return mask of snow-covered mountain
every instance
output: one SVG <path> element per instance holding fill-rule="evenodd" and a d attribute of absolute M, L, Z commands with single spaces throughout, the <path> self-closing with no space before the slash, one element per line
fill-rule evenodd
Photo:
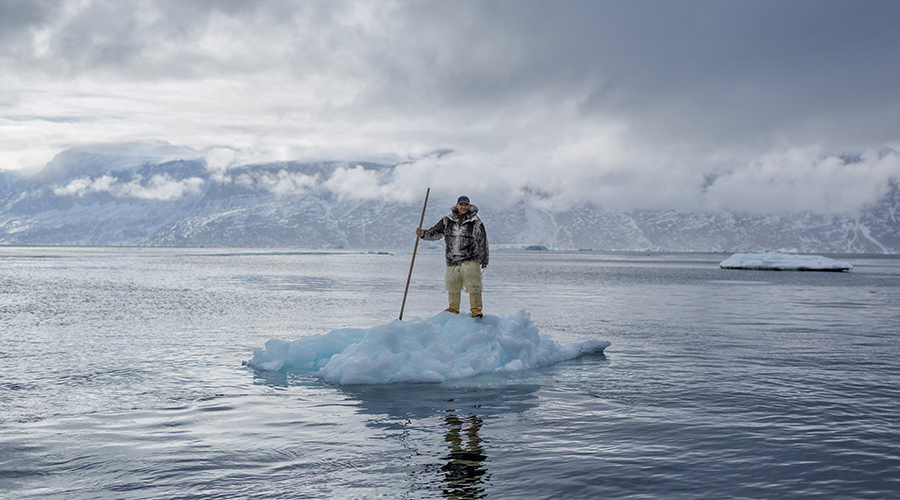
<path fill-rule="evenodd" d="M 361 169 L 374 174 L 389 173 L 394 165 L 356 162 L 278 162 L 223 169 L 211 168 L 204 153 L 163 143 L 138 144 L 72 149 L 59 154 L 45 169 L 28 179 L 0 171 L 0 245 L 151 245 L 174 246 L 334 247 L 402 250 L 410 245 L 410 237 L 421 213 L 421 205 L 391 201 L 350 199 L 330 190 L 328 181 L 338 173 Z M 900 253 L 900 185 L 893 179 L 885 196 L 866 210 L 854 215 L 695 213 L 671 211 L 609 212 L 587 204 L 561 213 L 538 210 L 524 201 L 511 208 L 478 204 L 492 245 L 539 245 L 551 248 L 620 250 L 665 249 L 677 251 L 752 251 L 780 249 L 817 253 Z M 453 200 L 434 200 L 429 206 L 426 223 L 433 222 L 447 212 Z"/>

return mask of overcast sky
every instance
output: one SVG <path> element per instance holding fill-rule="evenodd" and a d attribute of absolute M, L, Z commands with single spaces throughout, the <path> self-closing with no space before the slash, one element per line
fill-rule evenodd
<path fill-rule="evenodd" d="M 276 159 L 350 159 L 397 156 L 414 160 L 387 178 L 373 179 L 355 169 L 343 172 L 341 192 L 411 201 L 422 197 L 426 185 L 442 193 L 464 192 L 477 200 L 512 201 L 524 196 L 549 209 L 589 202 L 612 209 L 648 209 L 841 212 L 855 210 L 883 195 L 890 177 L 900 178 L 900 157 L 877 155 L 882 147 L 900 148 L 900 0 L 730 1 L 380 1 L 0 0 L 0 169 L 14 170 L 41 167 L 66 147 L 154 139 L 199 149 L 217 145 L 237 150 L 214 150 L 216 166 Z M 844 166 L 828 154 L 862 151 L 864 162 Z"/>

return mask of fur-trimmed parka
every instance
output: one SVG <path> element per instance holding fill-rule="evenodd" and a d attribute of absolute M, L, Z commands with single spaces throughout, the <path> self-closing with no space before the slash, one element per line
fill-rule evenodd
<path fill-rule="evenodd" d="M 477 261 L 483 267 L 488 266 L 489 256 L 489 251 L 487 238 L 483 223 L 477 215 L 478 208 L 471 204 L 469 209 L 465 215 L 460 215 L 456 206 L 452 208 L 451 214 L 444 217 L 430 229 L 424 231 L 423 239 L 432 240 L 445 239 L 445 253 L 447 266 L 458 265 L 466 261 Z"/>

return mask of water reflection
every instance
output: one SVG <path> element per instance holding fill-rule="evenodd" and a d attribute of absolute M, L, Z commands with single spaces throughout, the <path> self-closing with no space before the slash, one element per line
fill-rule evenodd
<path fill-rule="evenodd" d="M 445 488 L 443 490 L 444 497 L 450 499 L 476 499 L 485 497 L 484 483 L 488 478 L 487 471 L 484 463 L 486 459 L 482 445 L 482 440 L 478 434 L 483 424 L 483 420 L 474 414 L 461 417 L 453 410 L 448 410 L 444 420 L 447 430 L 445 438 L 449 448 L 449 453 L 445 458 L 448 462 L 441 468 L 444 473 Z"/>
<path fill-rule="evenodd" d="M 489 468 L 491 449 L 485 438 L 485 429 L 499 426 L 495 431 L 503 432 L 505 415 L 520 414 L 537 407 L 539 400 L 537 394 L 541 386 L 511 375 L 496 374 L 440 384 L 397 384 L 336 386 L 324 383 L 307 372 L 268 372 L 254 371 L 254 383 L 275 388 L 305 387 L 313 391 L 305 395 L 313 402 L 322 398 L 336 400 L 354 408 L 354 412 L 365 417 L 365 424 L 382 438 L 399 440 L 398 445 L 408 451 L 399 470 L 404 470 L 409 491 L 429 492 L 432 497 L 465 500 L 486 498 L 491 475 Z"/>
<path fill-rule="evenodd" d="M 357 412 L 372 416 L 367 425 L 384 431 L 387 435 L 397 430 L 396 425 L 405 421 L 400 438 L 404 447 L 414 452 L 410 462 L 419 472 L 410 476 L 415 484 L 411 485 L 416 490 L 440 491 L 444 498 L 463 500 L 486 498 L 490 478 L 489 465 L 490 446 L 483 437 L 485 429 L 493 424 L 503 426 L 502 415 L 521 413 L 537 407 L 539 386 L 532 384 L 513 384 L 499 377 L 486 376 L 479 380 L 490 382 L 483 385 L 468 385 L 464 382 L 437 384 L 399 384 L 390 386 L 342 387 L 341 391 L 360 403 Z"/>
<path fill-rule="evenodd" d="M 257 370 L 253 370 L 253 378 L 254 384 L 264 385 L 275 388 L 285 388 L 289 386 L 289 382 L 288 377 L 290 373 L 282 371 L 273 372 Z"/>

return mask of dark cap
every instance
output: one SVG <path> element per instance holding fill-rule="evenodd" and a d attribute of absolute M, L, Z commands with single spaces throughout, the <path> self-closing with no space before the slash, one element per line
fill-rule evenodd
<path fill-rule="evenodd" d="M 462 203 L 466 204 L 470 204 L 470 201 L 468 197 L 466 196 L 460 196 L 457 201 L 457 204 L 462 204 Z"/>

